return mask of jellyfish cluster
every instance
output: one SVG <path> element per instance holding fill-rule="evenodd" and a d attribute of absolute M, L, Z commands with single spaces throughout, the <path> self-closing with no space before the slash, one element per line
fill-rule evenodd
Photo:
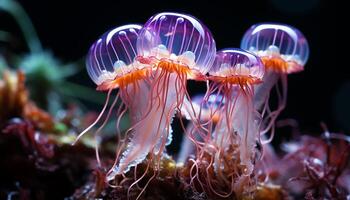
<path fill-rule="evenodd" d="M 183 139 L 180 152 L 174 156 L 179 167 L 189 168 L 188 184 L 197 190 L 217 195 L 222 197 L 253 192 L 257 179 L 256 163 L 263 161 L 264 152 L 269 149 L 274 133 L 274 122 L 286 105 L 287 85 L 287 74 L 303 71 L 309 52 L 307 40 L 299 30 L 289 25 L 273 23 L 262 23 L 251 26 L 243 36 L 240 48 L 230 47 L 217 51 L 214 38 L 209 29 L 199 20 L 191 15 L 168 12 L 153 15 L 144 25 L 132 24 L 116 27 L 106 32 L 92 44 L 86 59 L 87 70 L 90 77 L 96 84 L 98 90 L 107 92 L 107 100 L 98 118 L 78 136 L 77 140 L 97 124 L 102 124 L 95 130 L 97 163 L 101 164 L 98 147 L 101 131 L 111 115 L 117 116 L 116 131 L 119 136 L 114 165 L 110 167 L 106 176 L 106 181 L 111 182 L 136 169 L 138 164 L 146 161 L 147 167 L 143 175 L 135 179 L 135 183 L 146 177 L 147 171 L 152 168 L 155 173 L 150 179 L 154 178 L 161 167 L 161 160 L 169 156 L 166 147 L 171 144 L 173 134 L 183 134 Z M 188 92 L 188 80 L 205 83 L 207 89 L 206 93 L 194 96 Z M 124 116 L 129 118 L 130 126 L 122 134 L 119 127 L 120 121 Z M 172 123 L 176 117 L 181 123 L 182 133 L 173 132 Z M 269 104 L 270 92 L 276 88 L 277 107 Z M 110 102 L 111 96 L 116 97 Z"/>

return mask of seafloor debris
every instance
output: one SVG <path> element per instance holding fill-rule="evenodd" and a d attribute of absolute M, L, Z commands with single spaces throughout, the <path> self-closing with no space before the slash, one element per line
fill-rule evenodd
<path fill-rule="evenodd" d="M 161 167 L 159 171 L 152 170 L 147 170 L 147 165 L 148 159 L 135 167 L 131 168 L 131 170 L 123 176 L 116 177 L 115 182 L 110 182 L 108 186 L 105 182 L 105 173 L 98 170 L 91 174 L 89 182 L 74 193 L 72 197 L 74 199 L 89 199 L 93 198 L 112 199 L 148 199 L 186 199 L 190 200 L 207 199 L 237 199 L 234 192 L 226 197 L 220 197 L 202 190 L 194 188 L 188 182 L 190 175 L 191 164 L 190 161 L 186 167 L 177 167 L 175 161 L 170 158 L 163 158 L 161 162 Z M 289 198 L 288 193 L 280 186 L 269 184 L 270 185 L 259 184 L 255 192 L 255 196 L 242 196 L 238 199 L 264 199 L 268 200 L 285 199 Z M 200 169 L 205 170 L 206 166 L 203 165 Z M 205 176 L 205 173 L 198 173 Z M 139 180 L 135 183 L 134 179 Z M 203 181 L 206 177 L 202 177 Z M 197 182 L 198 187 L 200 187 Z"/>

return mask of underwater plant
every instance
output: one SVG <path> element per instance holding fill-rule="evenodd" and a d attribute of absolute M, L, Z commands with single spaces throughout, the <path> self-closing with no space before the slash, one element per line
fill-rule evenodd
<path fill-rule="evenodd" d="M 67 104 L 74 102 L 79 104 L 82 99 L 84 100 L 101 104 L 103 98 L 97 96 L 94 98 L 87 98 L 88 94 L 92 94 L 96 92 L 89 88 L 71 81 L 72 80 L 66 80 L 79 72 L 80 60 L 74 62 L 64 63 L 49 49 L 44 49 L 33 24 L 30 18 L 20 3 L 14 0 L 2 0 L 0 3 L 0 12 L 4 12 L 13 18 L 21 31 L 24 40 L 27 47 L 23 52 L 18 53 L 13 50 L 15 49 L 5 48 L 8 44 L 11 45 L 17 39 L 13 34 L 0 29 L 0 48 L 0 75 L 7 70 L 13 69 L 20 70 L 25 74 L 28 85 L 31 97 L 40 107 L 46 109 L 51 113 L 55 113 L 59 111 Z"/>

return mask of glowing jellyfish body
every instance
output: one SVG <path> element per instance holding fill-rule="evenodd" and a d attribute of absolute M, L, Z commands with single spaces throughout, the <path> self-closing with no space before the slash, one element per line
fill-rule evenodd
<path fill-rule="evenodd" d="M 113 29 L 105 33 L 91 46 L 86 59 L 86 65 L 87 71 L 90 77 L 95 83 L 97 86 L 97 90 L 108 91 L 107 99 L 102 111 L 94 123 L 93 123 L 87 128 L 77 137 L 76 141 L 94 126 L 97 124 L 103 115 L 107 107 L 112 89 L 119 88 L 118 93 L 111 107 L 110 108 L 105 121 L 102 126 L 98 129 L 97 133 L 102 129 L 108 119 L 115 104 L 120 96 L 124 97 L 123 101 L 128 103 L 127 95 L 127 86 L 132 83 L 136 82 L 144 78 L 145 72 L 145 67 L 134 62 L 134 58 L 136 57 L 136 44 L 138 33 L 141 28 L 140 25 L 131 24 L 129 25 L 121 26 Z"/>
<path fill-rule="evenodd" d="M 270 130 L 273 126 L 275 120 L 279 114 L 285 107 L 287 95 L 287 74 L 302 71 L 309 55 L 309 47 L 306 39 L 298 29 L 288 25 L 268 23 L 254 25 L 249 29 L 248 29 L 242 39 L 241 46 L 242 49 L 252 52 L 259 56 L 262 60 L 266 69 L 266 73 L 263 80 L 263 83 L 256 87 L 256 94 L 254 98 L 254 103 L 257 109 L 267 111 L 267 116 L 265 119 L 265 130 L 262 131 L 263 134 Z M 266 102 L 272 88 L 278 84 L 279 79 L 281 83 L 281 90 L 277 90 L 278 100 L 278 107 L 273 111 L 271 111 Z M 268 141 L 272 140 L 273 131 L 270 138 Z"/>
<path fill-rule="evenodd" d="M 149 88 L 150 92 L 149 100 L 152 104 L 146 111 L 141 123 L 133 125 L 134 135 L 142 134 L 143 140 L 139 143 L 130 142 L 126 151 L 125 151 L 117 169 L 118 173 L 130 167 L 130 163 L 141 160 L 149 153 L 153 154 L 155 160 L 159 161 L 167 144 L 171 141 L 171 123 L 176 111 L 180 109 L 187 93 L 186 88 L 187 79 L 191 78 L 196 79 L 204 75 L 209 69 L 215 57 L 215 43 L 210 33 L 205 26 L 196 19 L 188 15 L 173 13 L 160 13 L 150 18 L 141 30 L 137 41 L 138 61 L 152 67 L 150 74 L 151 84 Z M 142 145 L 145 143 L 149 145 Z"/>
<path fill-rule="evenodd" d="M 232 145 L 239 145 L 240 159 L 242 166 L 244 166 L 244 173 L 248 175 L 252 173 L 255 154 L 255 146 L 259 136 L 258 125 L 256 121 L 255 111 L 253 102 L 254 90 L 254 85 L 260 83 L 264 74 L 264 68 L 260 59 L 251 53 L 238 49 L 227 49 L 218 52 L 212 68 L 209 72 L 212 83 L 210 93 L 217 91 L 223 94 L 225 103 L 223 105 L 220 112 L 220 117 L 212 135 L 213 135 L 214 144 L 218 147 L 218 152 L 215 156 L 214 164 L 217 169 L 222 167 L 224 164 L 222 152 L 227 152 L 229 148 L 232 148 Z"/>
<path fill-rule="evenodd" d="M 189 78 L 196 78 L 196 75 L 205 75 L 211 66 L 215 55 L 216 49 L 215 42 L 209 30 L 197 19 L 189 15 L 174 13 L 159 13 L 150 18 L 141 31 L 137 46 L 140 57 L 152 63 L 158 68 L 171 72 L 185 75 Z"/>
<path fill-rule="evenodd" d="M 98 90 L 108 90 L 124 86 L 133 81 L 130 77 L 133 76 L 137 77 L 138 70 L 144 67 L 134 62 L 134 58 L 136 57 L 136 44 L 138 33 L 141 28 L 141 25 L 124 25 L 111 30 L 102 35 L 90 48 L 86 61 L 86 65 L 89 76 L 96 84 Z"/>
<path fill-rule="evenodd" d="M 306 62 L 308 58 L 309 53 L 309 49 L 307 41 L 301 32 L 297 29 L 293 27 L 287 25 L 279 24 L 271 24 L 268 23 L 264 24 L 260 24 L 252 26 L 245 34 L 242 39 L 241 46 L 242 49 L 252 52 L 259 56 L 262 60 L 267 70 L 274 70 L 280 72 L 287 73 L 291 73 L 295 72 L 302 71 Z"/>

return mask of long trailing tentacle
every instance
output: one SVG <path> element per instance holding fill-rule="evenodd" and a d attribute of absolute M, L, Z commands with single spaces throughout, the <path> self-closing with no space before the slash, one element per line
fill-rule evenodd
<path fill-rule="evenodd" d="M 111 106 L 110 107 L 106 117 L 102 125 L 96 130 L 95 135 L 95 153 L 97 161 L 99 167 L 101 167 L 101 162 L 99 152 L 99 145 L 101 141 L 100 135 L 99 135 L 101 131 L 105 126 L 107 123 L 109 119 L 113 109 L 118 101 L 119 97 L 119 93 L 118 93 L 115 98 Z"/>
<path fill-rule="evenodd" d="M 265 129 L 261 131 L 261 135 L 263 135 L 267 133 L 269 131 L 271 132 L 269 138 L 263 140 L 262 142 L 263 144 L 270 143 L 274 137 L 275 129 L 274 125 L 277 118 L 284 109 L 286 105 L 287 97 L 287 76 L 286 74 L 282 74 L 280 77 L 281 87 L 280 89 L 277 84 L 276 88 L 278 99 L 278 106 L 276 110 L 272 111 L 269 111 L 268 109 L 268 115 L 264 120 L 264 122 L 266 125 Z"/>
<path fill-rule="evenodd" d="M 108 105 L 110 97 L 112 90 L 113 89 L 109 89 L 107 95 L 106 101 L 102 110 L 96 120 L 88 127 L 77 136 L 75 140 L 72 144 L 73 145 L 75 145 L 77 141 L 79 141 L 80 138 L 87 132 L 96 125 L 103 115 Z"/>
<path fill-rule="evenodd" d="M 138 168 L 136 167 L 138 166 L 135 166 L 134 173 L 134 179 L 135 181 L 128 187 L 127 194 L 128 200 L 130 196 L 130 194 L 131 188 L 136 185 L 137 186 L 138 186 L 137 184 L 145 177 L 148 172 L 150 166 L 150 162 L 149 161 L 145 170 L 139 178 L 137 178 L 137 173 L 136 173 Z"/>

